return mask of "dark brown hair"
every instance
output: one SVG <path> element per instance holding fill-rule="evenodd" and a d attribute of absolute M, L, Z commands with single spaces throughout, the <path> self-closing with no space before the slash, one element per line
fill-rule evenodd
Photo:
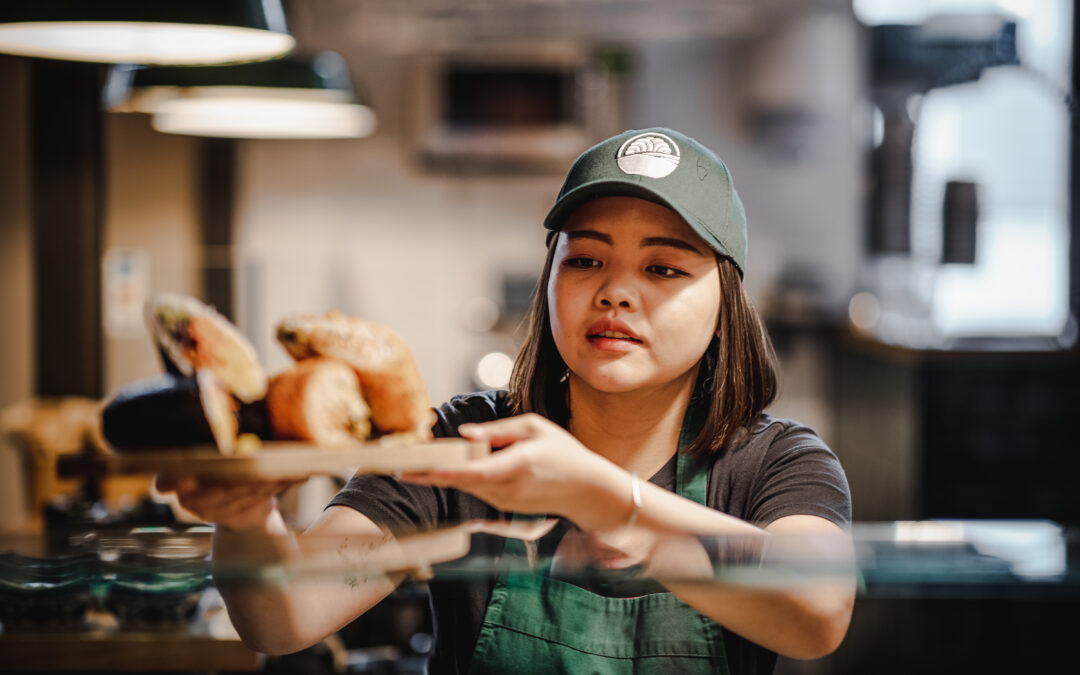
<path fill-rule="evenodd" d="M 778 383 L 778 365 L 773 347 L 762 320 L 746 293 L 737 268 L 729 259 L 717 256 L 720 280 L 721 302 L 717 332 L 702 358 L 693 395 L 695 409 L 699 415 L 700 430 L 686 449 L 686 454 L 695 455 L 718 451 L 741 437 L 758 416 L 776 398 Z M 569 413 L 564 377 L 567 367 L 556 347 L 550 325 L 547 289 L 554 257 L 556 238 L 552 238 L 534 296 L 529 319 L 528 335 L 515 363 L 510 382 L 511 404 L 515 413 L 535 412 L 564 426 L 568 425 Z"/>

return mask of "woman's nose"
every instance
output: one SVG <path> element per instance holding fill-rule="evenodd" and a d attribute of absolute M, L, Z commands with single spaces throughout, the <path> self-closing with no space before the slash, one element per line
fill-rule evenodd
<path fill-rule="evenodd" d="M 596 297 L 597 304 L 602 308 L 609 308 L 617 306 L 621 308 L 630 309 L 636 305 L 636 294 L 629 279 L 622 275 L 608 277 L 598 290 Z"/>
<path fill-rule="evenodd" d="M 601 306 L 605 307 L 609 307 L 613 306 L 617 303 L 619 307 L 626 308 L 630 308 L 630 303 L 624 299 L 616 301 L 609 300 L 608 298 L 601 298 L 600 302 Z"/>

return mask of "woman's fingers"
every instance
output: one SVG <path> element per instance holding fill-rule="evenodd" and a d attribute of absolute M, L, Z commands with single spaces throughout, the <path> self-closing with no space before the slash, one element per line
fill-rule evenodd
<path fill-rule="evenodd" d="M 290 478 L 270 480 L 254 480 L 238 481 L 186 476 L 181 477 L 164 475 L 158 475 L 155 479 L 155 488 L 161 492 L 174 492 L 178 494 L 191 494 L 201 492 L 216 492 L 220 491 L 229 492 L 237 495 L 252 491 L 260 493 L 269 492 L 276 494 L 291 486 L 304 482 L 305 478 Z"/>
<path fill-rule="evenodd" d="M 524 458 L 522 452 L 523 448 L 517 448 L 516 451 L 510 451 L 495 453 L 467 463 L 458 467 L 440 472 L 448 476 L 463 479 L 496 480 L 514 475 L 522 468 Z"/>
<path fill-rule="evenodd" d="M 454 488 L 468 492 L 501 509 L 533 513 L 551 513 L 562 514 L 575 511 L 583 502 L 582 476 L 589 477 L 600 460 L 561 427 L 535 414 L 528 414 L 485 423 L 461 425 L 459 431 L 463 437 L 505 447 L 500 451 L 450 468 L 423 472 L 408 472 L 398 476 L 402 481 L 431 486 Z"/>
<path fill-rule="evenodd" d="M 215 512 L 223 522 L 232 523 L 241 520 L 262 519 L 272 509 L 276 506 L 276 498 L 272 496 L 261 498 L 253 496 L 219 504 Z"/>
<path fill-rule="evenodd" d="M 277 494 L 278 490 L 275 484 L 256 484 L 254 485 L 226 486 L 212 486 L 185 493 L 179 491 L 178 495 L 183 503 L 187 500 L 196 501 L 203 506 L 216 509 L 229 506 L 234 503 L 243 503 L 264 500 Z"/>
<path fill-rule="evenodd" d="M 487 441 L 494 447 L 502 447 L 518 441 L 533 437 L 540 433 L 548 422 L 536 414 L 526 414 L 506 418 L 489 422 L 464 424 L 458 427 L 458 432 L 466 439 L 480 441 Z"/>
<path fill-rule="evenodd" d="M 412 482 L 420 484 L 458 487 L 463 484 L 479 481 L 484 482 L 496 482 L 516 476 L 522 467 L 521 452 L 506 451 L 489 455 L 480 459 L 472 460 L 456 468 L 414 472 L 404 472 L 400 474 L 400 479 L 405 482 Z"/>
<path fill-rule="evenodd" d="M 284 479 L 280 480 L 235 482 L 206 478 L 161 476 L 155 478 L 155 487 L 161 492 L 175 492 L 179 505 L 204 521 L 226 524 L 230 521 L 238 519 L 249 520 L 251 516 L 258 516 L 273 508 L 273 499 L 285 489 L 302 481 L 304 479 Z"/>
<path fill-rule="evenodd" d="M 166 493 L 176 492 L 180 490 L 190 490 L 197 482 L 194 477 L 175 476 L 164 474 L 158 474 L 155 478 L 154 485 L 157 492 Z"/>

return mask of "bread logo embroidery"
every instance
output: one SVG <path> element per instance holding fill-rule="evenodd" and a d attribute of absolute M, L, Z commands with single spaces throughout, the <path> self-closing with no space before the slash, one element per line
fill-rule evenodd
<path fill-rule="evenodd" d="M 625 174 L 646 176 L 652 178 L 662 178 L 671 174 L 677 167 L 680 161 L 680 152 L 678 146 L 667 135 L 649 132 L 628 139 L 619 149 L 616 160 L 619 167 Z"/>

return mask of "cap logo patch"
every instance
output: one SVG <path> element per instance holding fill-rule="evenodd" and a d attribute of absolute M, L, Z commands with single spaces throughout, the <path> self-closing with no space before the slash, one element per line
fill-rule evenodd
<path fill-rule="evenodd" d="M 617 164 L 624 173 L 632 175 L 640 175 L 652 178 L 662 178 L 671 174 L 677 167 L 680 161 L 680 150 L 671 138 L 663 134 L 649 132 L 629 138 L 620 148 L 616 157 Z"/>

